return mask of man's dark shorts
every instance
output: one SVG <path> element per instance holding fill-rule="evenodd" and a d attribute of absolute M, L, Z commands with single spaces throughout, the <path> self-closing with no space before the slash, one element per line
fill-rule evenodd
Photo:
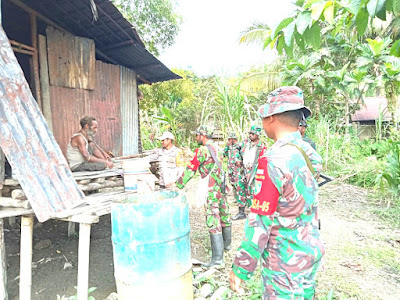
<path fill-rule="evenodd" d="M 78 167 L 73 170 L 73 172 L 88 171 L 98 171 L 106 169 L 106 164 L 102 162 L 86 162 L 78 165 Z"/>
<path fill-rule="evenodd" d="M 85 162 L 83 163 L 82 163 L 72 170 L 72 172 L 89 171 L 100 171 L 106 169 L 106 164 L 102 162 Z M 90 155 L 93 155 L 93 150 L 91 146 L 89 144 L 88 149 L 88 151 Z"/>

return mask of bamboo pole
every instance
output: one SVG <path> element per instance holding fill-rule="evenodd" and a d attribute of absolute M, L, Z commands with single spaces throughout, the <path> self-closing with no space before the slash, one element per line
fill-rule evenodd
<path fill-rule="evenodd" d="M 21 225 L 20 262 L 20 280 L 19 295 L 19 299 L 24 300 L 31 300 L 32 270 L 32 256 L 33 234 L 33 226 L 34 220 L 32 215 L 27 216 L 21 216 Z"/>
<path fill-rule="evenodd" d="M 77 299 L 80 300 L 88 300 L 88 290 L 89 270 L 90 238 L 91 224 L 81 223 L 80 222 L 79 238 L 78 261 L 78 276 Z"/>

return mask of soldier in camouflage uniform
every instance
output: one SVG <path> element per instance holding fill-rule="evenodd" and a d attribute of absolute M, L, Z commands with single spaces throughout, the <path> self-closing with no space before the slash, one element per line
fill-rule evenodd
<path fill-rule="evenodd" d="M 201 177 L 200 180 L 198 194 L 204 193 L 206 214 L 206 224 L 209 229 L 210 235 L 212 254 L 212 258 L 210 262 L 202 266 L 209 267 L 224 265 L 223 256 L 224 249 L 229 250 L 231 242 L 231 220 L 228 203 L 227 204 L 225 192 L 222 187 L 224 174 L 221 168 L 222 156 L 222 151 L 211 141 L 212 132 L 208 127 L 203 125 L 192 133 L 196 134 L 196 139 L 200 146 L 195 152 L 194 158 L 188 165 L 183 174 L 176 183 L 177 187 L 182 189 L 186 184 L 195 174 L 198 169 Z M 205 189 L 201 186 L 205 183 Z"/>
<path fill-rule="evenodd" d="M 316 149 L 316 144 L 307 136 L 305 132 L 307 127 L 307 123 L 305 118 L 302 118 L 302 119 L 299 124 L 298 130 L 300 133 L 302 137 L 303 141 L 305 141 L 311 145 L 314 149 L 315 151 Z"/>
<path fill-rule="evenodd" d="M 231 288 L 240 293 L 244 292 L 240 285 L 243 280 L 248 280 L 252 275 L 260 258 L 262 262 L 262 271 L 263 299 L 314 299 L 315 293 L 315 277 L 325 251 L 318 230 L 318 185 L 315 177 L 321 170 L 322 159 L 316 151 L 307 143 L 303 141 L 297 128 L 302 115 L 306 117 L 312 113 L 304 104 L 302 91 L 296 87 L 282 87 L 269 94 L 267 103 L 259 109 L 258 113 L 263 119 L 263 127 L 268 136 L 276 142 L 272 147 L 261 154 L 259 159 L 256 180 L 256 189 L 250 213 L 245 226 L 245 236 L 239 248 L 234 261 L 233 268 L 229 276 Z"/>
<path fill-rule="evenodd" d="M 239 195 L 237 187 L 239 180 L 239 176 L 243 173 L 242 166 L 242 159 L 240 153 L 240 146 L 237 137 L 235 133 L 228 133 L 228 142 L 224 149 L 223 155 L 229 159 L 227 164 L 229 181 L 233 189 L 233 194 L 235 199 L 239 204 Z"/>
<path fill-rule="evenodd" d="M 239 211 L 237 215 L 232 218 L 233 220 L 246 219 L 245 208 L 247 204 L 248 208 L 251 204 L 252 198 L 254 191 L 254 181 L 255 173 L 257 169 L 257 159 L 260 153 L 264 147 L 259 137 L 261 132 L 261 128 L 254 125 L 251 129 L 249 133 L 249 139 L 245 140 L 240 146 L 240 151 L 241 161 L 243 165 L 243 172 L 239 176 L 237 188 L 239 195 L 238 201 Z"/>

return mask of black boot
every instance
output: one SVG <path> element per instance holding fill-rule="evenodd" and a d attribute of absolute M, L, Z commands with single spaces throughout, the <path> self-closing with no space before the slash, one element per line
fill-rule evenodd
<path fill-rule="evenodd" d="M 246 207 L 239 207 L 239 213 L 233 217 L 232 216 L 232 220 L 235 220 L 246 219 L 245 208 Z"/>
<path fill-rule="evenodd" d="M 224 262 L 223 258 L 224 248 L 223 235 L 220 233 L 210 233 L 211 246 L 212 254 L 212 258 L 210 262 L 206 264 L 202 264 L 201 266 L 206 268 L 215 267 L 221 266 L 222 268 L 224 266 Z"/>
<path fill-rule="evenodd" d="M 227 226 L 229 227 L 222 227 L 222 233 L 223 237 L 224 249 L 228 251 L 231 250 L 231 232 L 232 226 Z"/>

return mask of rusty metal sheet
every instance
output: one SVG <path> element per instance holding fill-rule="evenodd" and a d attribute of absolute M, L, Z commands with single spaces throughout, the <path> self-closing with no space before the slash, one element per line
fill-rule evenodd
<path fill-rule="evenodd" d="M 121 66 L 121 108 L 122 130 L 122 155 L 127 156 L 139 153 L 139 108 L 137 96 L 137 86 L 136 73 L 129 69 Z"/>
<path fill-rule="evenodd" d="M 122 151 L 121 126 L 120 97 L 120 71 L 119 66 L 112 65 L 96 61 L 96 75 L 95 90 L 91 91 L 83 89 L 74 89 L 54 86 L 50 86 L 51 111 L 52 113 L 53 133 L 64 154 L 66 154 L 67 145 L 72 135 L 80 130 L 79 120 L 86 115 L 93 115 L 98 121 L 99 125 L 99 129 L 95 138 L 96 142 L 105 150 L 111 150 L 115 155 L 120 156 Z"/>
<path fill-rule="evenodd" d="M 391 115 L 387 108 L 388 103 L 386 98 L 382 96 L 377 96 L 373 97 L 364 97 L 364 103 L 359 110 L 354 113 L 351 117 L 352 121 L 355 122 L 374 121 L 378 119 L 380 112 L 383 113 L 383 121 L 387 121 L 391 120 Z M 400 112 L 396 111 L 395 115 L 400 118 Z"/>
<path fill-rule="evenodd" d="M 16 59 L 6 35 L 1 27 L 0 32 L 0 128 L 0 145 L 8 159 L 39 221 L 43 222 L 56 214 L 72 207 L 82 202 L 85 198 L 76 183 L 59 147 L 49 129 L 30 90 L 23 73 Z"/>
<path fill-rule="evenodd" d="M 46 31 L 48 50 L 48 63 L 50 78 L 50 85 L 73 88 L 80 88 L 93 90 L 95 86 L 95 45 L 93 40 L 76 36 L 62 32 L 51 27 L 47 27 Z"/>

